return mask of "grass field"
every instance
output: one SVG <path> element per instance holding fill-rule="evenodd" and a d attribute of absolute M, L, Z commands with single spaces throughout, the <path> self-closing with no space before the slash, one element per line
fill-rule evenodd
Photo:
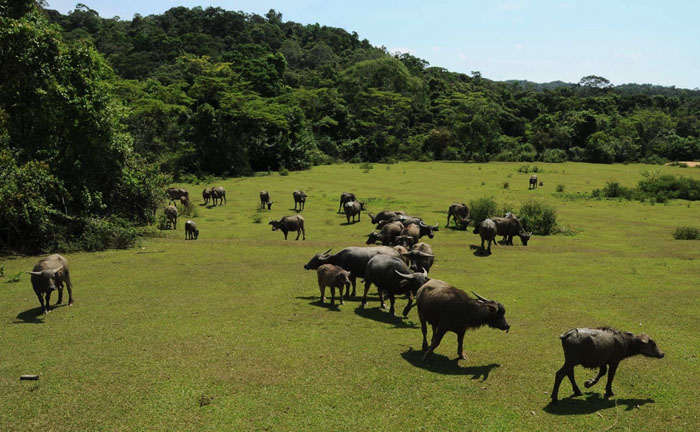
<path fill-rule="evenodd" d="M 42 317 L 27 274 L 17 283 L 4 283 L 18 272 L 31 269 L 38 257 L 4 258 L 0 290 L 0 430 L 286 430 L 386 430 L 563 431 L 582 430 L 677 431 L 700 430 L 700 241 L 676 241 L 671 237 L 676 226 L 700 226 L 700 202 L 675 201 L 664 204 L 590 199 L 590 192 L 610 179 L 634 187 L 645 169 L 700 178 L 700 169 L 635 165 L 538 164 L 544 187 L 527 191 L 528 174 L 517 172 L 521 164 L 401 163 L 364 169 L 357 165 L 322 166 L 308 171 L 219 181 L 227 190 L 228 204 L 213 208 L 200 207 L 202 185 L 187 185 L 197 207 L 200 240 L 184 241 L 184 219 L 163 237 L 146 238 L 136 249 L 64 255 L 70 262 L 76 303 Z M 504 303 L 511 333 L 485 328 L 468 333 L 464 342 L 469 360 L 456 362 L 456 336 L 450 332 L 427 364 L 420 363 L 421 331 L 415 308 L 406 319 L 392 318 L 380 307 L 374 287 L 367 309 L 360 309 L 358 297 L 337 308 L 319 304 L 316 274 L 301 267 L 317 252 L 362 244 L 372 228 L 365 213 L 359 223 L 346 225 L 344 215 L 337 214 L 339 194 L 351 190 L 373 211 L 400 208 L 441 226 L 431 243 L 437 257 L 430 276 Z M 570 328 L 604 325 L 651 335 L 667 356 L 662 360 L 634 357 L 622 362 L 614 383 L 615 398 L 603 400 L 604 380 L 572 400 L 569 382 L 562 382 L 559 407 L 548 407 L 555 372 L 564 361 L 558 336 Z M 533 237 L 527 246 L 494 246 L 491 257 L 476 256 L 470 246 L 478 244 L 478 235 L 444 228 L 447 207 L 454 201 L 465 202 L 485 195 L 514 210 L 528 197 L 546 200 L 557 208 L 559 221 L 577 234 Z M 304 189 L 309 195 L 305 211 L 307 241 L 286 240 L 267 225 L 268 219 L 293 214 L 292 190 Z M 258 191 L 268 189 L 275 203 L 270 212 L 259 210 Z M 579 386 L 596 372 L 576 368 Z M 20 374 L 40 374 L 40 381 L 19 381 Z M 406 300 L 397 299 L 397 310 L 402 310 Z M 554 192 L 557 184 L 564 184 L 564 193 Z"/>

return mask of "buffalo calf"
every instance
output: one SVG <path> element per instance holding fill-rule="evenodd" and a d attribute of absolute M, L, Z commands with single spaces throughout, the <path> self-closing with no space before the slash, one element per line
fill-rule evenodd
<path fill-rule="evenodd" d="M 331 305 L 335 305 L 335 289 L 339 287 L 340 305 L 344 304 L 343 297 L 343 288 L 345 286 L 346 296 L 349 296 L 350 290 L 350 273 L 341 267 L 331 264 L 323 264 L 317 268 L 318 283 L 321 296 L 320 301 L 322 304 L 325 300 L 325 289 L 327 286 L 331 288 Z"/>

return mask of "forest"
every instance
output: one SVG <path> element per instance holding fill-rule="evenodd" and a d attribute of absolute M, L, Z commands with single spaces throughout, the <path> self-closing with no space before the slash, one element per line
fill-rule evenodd
<path fill-rule="evenodd" d="M 0 211 L 0 249 L 28 251 L 74 248 L 89 249 L 116 230 L 131 239 L 133 226 L 152 223 L 165 185 L 174 178 L 250 175 L 257 171 L 302 170 L 314 165 L 342 162 L 392 162 L 404 160 L 591 162 L 604 163 L 687 161 L 700 158 L 700 91 L 643 84 L 612 85 L 605 77 L 590 75 L 573 84 L 490 81 L 475 70 L 468 75 L 433 66 L 409 53 L 391 53 L 344 29 L 284 21 L 281 13 L 271 9 L 265 16 L 216 8 L 173 8 L 159 15 L 105 18 L 81 3 L 67 15 L 46 8 L 42 2 L 0 0 L 0 198 L 6 204 Z"/>

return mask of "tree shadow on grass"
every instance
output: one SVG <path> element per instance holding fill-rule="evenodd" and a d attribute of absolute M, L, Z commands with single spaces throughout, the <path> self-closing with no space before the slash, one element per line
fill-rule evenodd
<path fill-rule="evenodd" d="M 371 319 L 375 321 L 393 325 L 397 328 L 418 328 L 418 325 L 412 322 L 408 322 L 403 318 L 396 316 L 392 316 L 388 311 L 381 308 L 382 307 L 368 308 L 360 306 L 354 310 L 356 314 L 364 318 Z M 401 307 L 396 309 L 401 310 Z"/>
<path fill-rule="evenodd" d="M 480 366 L 471 366 L 461 367 L 459 361 L 450 359 L 443 355 L 433 353 L 426 363 L 422 361 L 423 352 L 419 350 L 408 349 L 400 355 L 409 363 L 418 368 L 437 373 L 449 375 L 469 375 L 473 380 L 486 381 L 493 369 L 500 367 L 500 364 L 496 363 Z"/>
<path fill-rule="evenodd" d="M 600 393 L 588 392 L 584 394 L 584 399 L 576 398 L 570 396 L 562 399 L 556 405 L 548 404 L 543 409 L 545 412 L 556 415 L 584 415 L 591 414 L 604 409 L 614 408 L 616 405 L 624 407 L 625 411 L 630 411 L 640 406 L 650 403 L 656 403 L 653 399 L 648 398 L 644 399 L 604 399 Z"/>
<path fill-rule="evenodd" d="M 46 321 L 43 319 L 39 319 L 39 317 L 43 317 L 43 309 L 40 307 L 36 307 L 20 313 L 16 316 L 17 320 L 12 323 L 19 324 L 42 324 Z M 51 305 L 51 311 L 54 311 L 58 308 L 66 306 L 66 304 L 60 304 L 58 305 Z"/>

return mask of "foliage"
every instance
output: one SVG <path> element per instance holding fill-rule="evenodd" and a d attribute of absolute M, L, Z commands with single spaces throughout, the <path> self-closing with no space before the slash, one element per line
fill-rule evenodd
<path fill-rule="evenodd" d="M 484 220 L 493 216 L 497 215 L 498 207 L 494 198 L 492 197 L 484 197 L 469 201 L 470 216 L 473 221 L 475 226 L 479 224 Z"/>
<path fill-rule="evenodd" d="M 557 184 L 556 189 L 557 192 L 564 192 L 565 189 L 565 185 L 563 184 Z"/>
<path fill-rule="evenodd" d="M 525 230 L 536 235 L 550 235 L 558 232 L 558 228 L 556 210 L 553 205 L 541 200 L 533 199 L 529 199 L 522 204 L 517 214 Z"/>
<path fill-rule="evenodd" d="M 676 228 L 673 234 L 673 238 L 677 240 L 700 240 L 700 229 L 693 227 L 686 226 L 682 226 Z"/>

